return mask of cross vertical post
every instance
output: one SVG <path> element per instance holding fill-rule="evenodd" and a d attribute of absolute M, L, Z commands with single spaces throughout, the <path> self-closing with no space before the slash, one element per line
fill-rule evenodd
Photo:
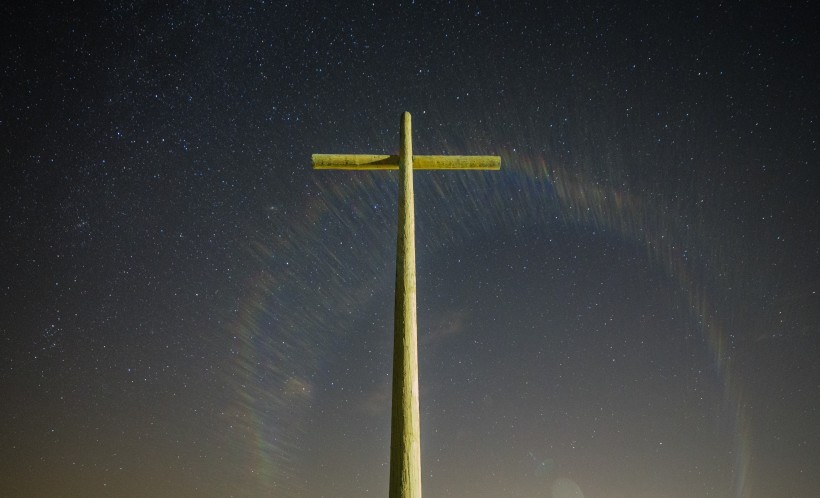
<path fill-rule="evenodd" d="M 418 379 L 415 235 L 412 142 L 411 120 L 409 112 L 404 112 L 401 117 L 399 164 L 399 201 L 394 326 L 390 471 L 389 498 L 421 498 L 419 395 Z"/>
<path fill-rule="evenodd" d="M 416 288 L 415 234 L 413 169 L 477 170 L 500 170 L 501 159 L 497 156 L 445 156 L 413 155 L 412 144 L 411 117 L 407 111 L 401 115 L 399 155 L 345 154 L 312 154 L 313 169 L 384 170 L 399 170 L 399 190 L 394 329 L 389 498 L 421 498 L 420 437 Z"/>

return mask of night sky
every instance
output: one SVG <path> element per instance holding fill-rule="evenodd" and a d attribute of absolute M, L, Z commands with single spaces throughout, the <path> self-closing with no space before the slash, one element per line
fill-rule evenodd
<path fill-rule="evenodd" d="M 0 7 L 0 162 L 4 176 L 0 198 L 0 496 L 245 497 L 382 497 L 387 495 L 398 172 L 313 171 L 311 153 L 397 154 L 400 112 L 412 113 L 415 154 L 501 155 L 502 171 L 420 171 L 415 174 L 423 490 L 426 497 L 667 498 L 820 497 L 820 69 L 820 19 L 810 2 L 488 2 L 171 2 L 104 2 Z"/>

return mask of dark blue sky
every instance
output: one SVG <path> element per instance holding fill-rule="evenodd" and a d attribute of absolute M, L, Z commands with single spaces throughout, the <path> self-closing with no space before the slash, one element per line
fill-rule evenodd
<path fill-rule="evenodd" d="M 6 178 L 1 197 L 0 280 L 1 494 L 9 496 L 384 496 L 387 492 L 397 176 L 394 172 L 312 171 L 311 153 L 397 153 L 400 112 L 412 113 L 415 154 L 502 155 L 501 172 L 417 172 L 416 185 L 422 468 L 425 495 L 444 497 L 811 497 L 820 494 L 818 324 L 820 320 L 820 180 L 817 16 L 807 2 L 640 3 L 420 2 L 395 3 L 270 2 L 69 3 L 0 8 L 0 150 Z"/>

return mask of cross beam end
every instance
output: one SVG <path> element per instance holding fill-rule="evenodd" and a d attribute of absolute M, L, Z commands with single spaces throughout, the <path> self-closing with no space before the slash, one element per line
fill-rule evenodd
<path fill-rule="evenodd" d="M 359 170 L 399 170 L 399 155 L 376 155 L 354 154 L 312 154 L 313 169 L 336 169 Z"/>

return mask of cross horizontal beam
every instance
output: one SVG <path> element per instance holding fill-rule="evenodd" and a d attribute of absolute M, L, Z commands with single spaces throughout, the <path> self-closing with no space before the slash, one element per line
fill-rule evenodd
<path fill-rule="evenodd" d="M 313 169 L 378 170 L 399 170 L 399 155 L 337 154 L 312 154 Z M 412 160 L 412 170 L 500 170 L 501 160 L 500 156 L 467 156 L 433 155 L 413 155 Z"/>

